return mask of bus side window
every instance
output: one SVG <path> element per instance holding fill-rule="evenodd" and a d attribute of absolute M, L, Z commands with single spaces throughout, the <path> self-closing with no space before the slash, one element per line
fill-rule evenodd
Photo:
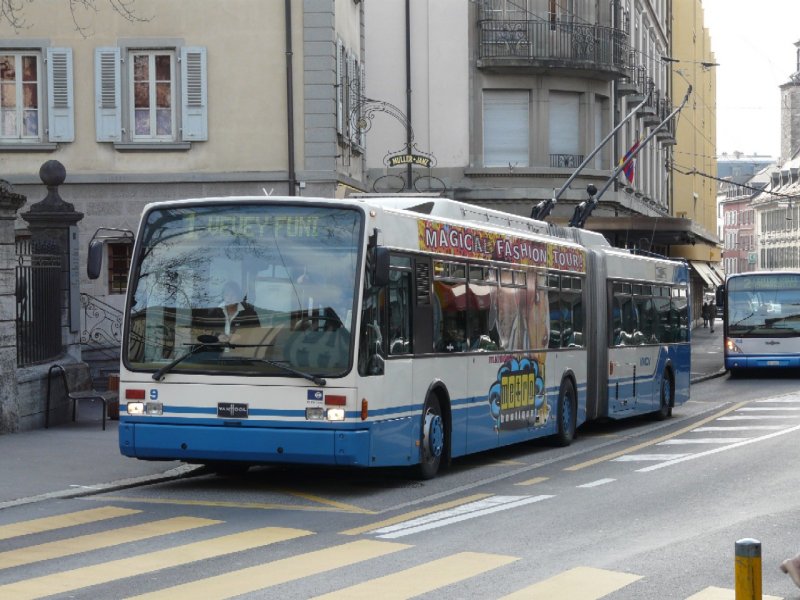
<path fill-rule="evenodd" d="M 382 375 L 384 371 L 384 349 L 383 345 L 384 333 L 384 320 L 383 316 L 386 294 L 386 287 L 378 290 L 372 289 L 366 292 L 364 298 L 361 319 L 361 327 L 359 343 L 358 366 L 359 374 L 363 376 L 376 375 Z"/>
<path fill-rule="evenodd" d="M 411 272 L 392 269 L 390 273 L 390 282 L 388 288 L 388 310 L 389 340 L 388 351 L 390 355 L 409 354 L 413 352 L 411 337 Z"/>

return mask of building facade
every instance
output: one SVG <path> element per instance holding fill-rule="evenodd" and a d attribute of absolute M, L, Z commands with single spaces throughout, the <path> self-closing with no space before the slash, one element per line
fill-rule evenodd
<path fill-rule="evenodd" d="M 343 195 L 346 189 L 364 189 L 364 142 L 358 126 L 358 99 L 363 93 L 364 47 L 364 4 L 350 0 L 265 1 L 261 0 L 135 0 L 133 17 L 125 18 L 104 4 L 87 11 L 68 2 L 36 2 L 24 5 L 25 27 L 17 29 L 0 20 L 0 70 L 4 92 L 0 139 L 4 178 L 33 203 L 46 193 L 37 173 L 43 162 L 54 158 L 64 165 L 68 176 L 59 193 L 85 215 L 79 226 L 83 247 L 99 227 L 135 228 L 144 204 L 155 200 L 220 195 Z M 125 288 L 129 245 L 109 243 L 108 270 L 96 283 L 83 278 L 81 289 L 121 309 Z"/>
<path fill-rule="evenodd" d="M 710 65 L 678 77 L 676 67 L 714 61 L 700 0 L 690 2 L 614 0 L 610 2 L 579 2 L 568 0 L 485 0 L 467 3 L 456 0 L 387 0 L 366 5 L 367 97 L 392 105 L 406 120 L 375 113 L 367 146 L 367 182 L 371 192 L 413 192 L 440 191 L 453 198 L 527 216 L 538 203 L 558 197 L 548 221 L 566 225 L 578 204 L 586 200 L 589 184 L 600 190 L 598 205 L 584 226 L 604 234 L 613 245 L 650 250 L 707 264 L 721 260 L 715 222 L 716 206 L 715 186 L 697 177 L 673 185 L 675 149 L 679 147 L 685 168 L 715 173 L 714 72 Z M 393 162 L 391 157 L 404 153 L 422 156 L 415 166 Z M 619 171 L 622 156 L 640 146 L 629 172 Z M 705 281 L 696 273 L 696 298 L 701 299 Z M 561 188 L 582 164 L 583 168 L 567 189 Z M 620 130 L 602 146 L 607 136 L 622 122 Z M 688 81 L 694 79 L 692 95 L 687 99 Z M 680 120 L 673 112 L 681 105 Z"/>

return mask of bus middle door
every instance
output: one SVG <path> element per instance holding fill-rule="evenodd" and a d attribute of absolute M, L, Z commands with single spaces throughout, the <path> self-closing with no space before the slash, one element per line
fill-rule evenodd
<path fill-rule="evenodd" d="M 608 393 L 610 413 L 618 413 L 635 409 L 637 402 L 637 373 L 639 349 L 635 335 L 639 331 L 637 314 L 631 293 L 631 285 L 626 283 L 615 283 L 612 305 L 612 323 L 609 353 L 609 388 Z"/>

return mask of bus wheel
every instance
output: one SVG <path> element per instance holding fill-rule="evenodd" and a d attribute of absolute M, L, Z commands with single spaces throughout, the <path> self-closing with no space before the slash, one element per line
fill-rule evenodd
<path fill-rule="evenodd" d="M 426 480 L 435 477 L 439 469 L 445 446 L 445 427 L 439 400 L 435 395 L 430 395 L 424 404 L 420 454 L 420 462 L 415 469 L 417 478 Z"/>
<path fill-rule="evenodd" d="M 572 383 L 569 379 L 564 379 L 560 387 L 557 408 L 557 432 L 554 439 L 555 446 L 568 446 L 573 440 L 575 436 L 576 426 L 576 394 L 575 389 Z"/>
<path fill-rule="evenodd" d="M 205 465 L 217 475 L 223 477 L 237 477 L 245 475 L 251 466 L 246 463 L 223 461 L 208 463 Z"/>
<path fill-rule="evenodd" d="M 671 376 L 669 371 L 665 371 L 662 377 L 660 389 L 660 396 L 659 409 L 654 414 L 655 418 L 660 421 L 671 417 L 672 413 L 672 407 L 673 401 L 672 397 L 673 391 L 673 386 Z"/>

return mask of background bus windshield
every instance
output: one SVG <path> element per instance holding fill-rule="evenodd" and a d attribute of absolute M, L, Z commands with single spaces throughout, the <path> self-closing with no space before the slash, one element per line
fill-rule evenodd
<path fill-rule="evenodd" d="M 186 358 L 170 369 L 180 371 L 292 376 L 284 367 L 320 375 L 343 374 L 349 368 L 355 288 L 362 220 L 359 211 L 323 206 L 254 204 L 227 205 L 223 204 L 157 210 L 147 214 L 132 280 L 133 291 L 125 359 L 131 369 L 159 369 L 187 354 Z"/>
<path fill-rule="evenodd" d="M 773 337 L 800 335 L 800 277 L 793 275 L 771 275 L 745 278 L 730 278 L 728 285 L 728 335 L 735 337 L 756 336 L 766 336 Z"/>

